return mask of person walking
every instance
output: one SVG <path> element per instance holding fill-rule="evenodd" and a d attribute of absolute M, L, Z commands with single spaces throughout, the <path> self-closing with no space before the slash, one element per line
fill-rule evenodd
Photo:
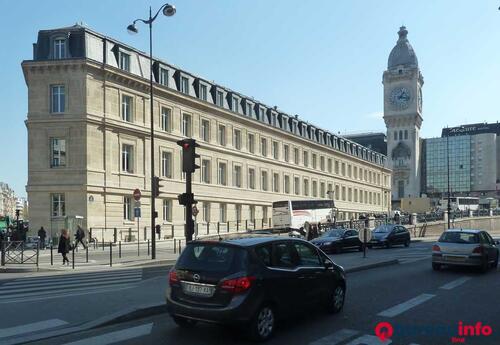
<path fill-rule="evenodd" d="M 77 230 L 75 234 L 75 240 L 76 238 L 75 245 L 75 249 L 78 245 L 78 243 L 81 243 L 85 250 L 86 248 L 86 246 L 83 240 L 85 237 L 85 231 L 79 226 L 77 226 Z"/>
<path fill-rule="evenodd" d="M 61 231 L 61 235 L 59 239 L 58 249 L 58 253 L 62 254 L 63 260 L 63 266 L 67 261 L 68 267 L 69 265 L 69 258 L 68 260 L 67 255 L 71 249 L 71 245 L 68 230 L 66 229 L 62 229 Z"/>
<path fill-rule="evenodd" d="M 43 226 L 39 229 L 38 234 L 38 235 L 40 239 L 40 249 L 45 249 L 45 246 L 46 232 Z"/>

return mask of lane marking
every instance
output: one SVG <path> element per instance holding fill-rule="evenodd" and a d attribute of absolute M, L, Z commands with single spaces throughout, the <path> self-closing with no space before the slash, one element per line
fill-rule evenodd
<path fill-rule="evenodd" d="M 438 288 L 446 290 L 450 290 L 454 288 L 463 284 L 469 280 L 473 278 L 470 277 L 462 277 L 448 283 Z"/>
<path fill-rule="evenodd" d="M 124 341 L 139 337 L 150 334 L 154 323 L 147 324 L 126 329 L 103 334 L 101 335 L 88 338 L 64 344 L 65 345 L 105 345 Z"/>
<path fill-rule="evenodd" d="M 350 338 L 359 333 L 359 332 L 354 330 L 348 329 L 342 329 L 334 333 L 309 343 L 309 345 L 336 345 Z"/>
<path fill-rule="evenodd" d="M 364 335 L 362 336 L 357 338 L 346 344 L 347 345 L 388 345 L 392 343 L 392 340 L 388 339 L 383 342 L 376 336 L 370 335 Z"/>
<path fill-rule="evenodd" d="M 393 317 L 398 315 L 429 300 L 436 296 L 432 294 L 422 294 L 418 296 L 407 301 L 390 308 L 381 312 L 377 314 L 378 316 Z"/>
<path fill-rule="evenodd" d="M 58 327 L 67 324 L 67 322 L 59 319 L 50 319 L 29 324 L 25 324 L 18 326 L 8 328 L 0 329 L 0 339 L 19 335 L 27 333 L 30 333 L 38 331 Z"/>
<path fill-rule="evenodd" d="M 45 281 L 62 281 L 68 279 L 92 279 L 99 278 L 105 276 L 107 277 L 112 276 L 135 275 L 142 275 L 142 271 L 118 271 L 114 272 L 110 272 L 88 273 L 78 273 L 60 274 L 52 276 L 42 276 L 26 278 L 19 278 L 8 282 L 3 285 L 13 285 L 19 283 L 23 283 Z"/>

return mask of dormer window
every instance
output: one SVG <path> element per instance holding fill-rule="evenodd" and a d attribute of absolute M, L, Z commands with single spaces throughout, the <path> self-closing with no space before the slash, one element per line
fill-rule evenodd
<path fill-rule="evenodd" d="M 238 98 L 234 97 L 232 99 L 232 111 L 235 112 L 239 112 L 239 102 Z"/>
<path fill-rule="evenodd" d="M 124 52 L 120 51 L 119 54 L 119 68 L 126 71 L 130 71 L 130 55 Z"/>
<path fill-rule="evenodd" d="M 66 39 L 64 38 L 57 38 L 54 40 L 53 47 L 54 51 L 53 53 L 54 59 L 62 59 L 66 58 Z"/>
<path fill-rule="evenodd" d="M 180 91 L 185 94 L 189 94 L 189 78 L 185 77 L 181 77 L 181 89 Z"/>
<path fill-rule="evenodd" d="M 202 84 L 200 84 L 199 87 L 199 98 L 202 100 L 207 101 L 207 86 Z"/>
<path fill-rule="evenodd" d="M 159 72 L 159 82 L 161 85 L 168 86 L 169 72 L 167 69 L 163 68 L 160 67 Z"/>
<path fill-rule="evenodd" d="M 216 105 L 223 107 L 224 105 L 224 92 L 222 91 L 217 91 L 216 94 Z"/>
<path fill-rule="evenodd" d="M 246 115 L 250 117 L 252 116 L 252 104 L 248 102 L 246 104 Z"/>

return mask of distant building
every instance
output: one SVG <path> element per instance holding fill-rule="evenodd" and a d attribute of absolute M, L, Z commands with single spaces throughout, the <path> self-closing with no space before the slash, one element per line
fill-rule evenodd
<path fill-rule="evenodd" d="M 379 132 L 367 132 L 369 133 L 349 134 L 344 136 L 344 137 L 353 141 L 361 145 L 384 155 L 387 155 L 387 138 L 385 133 Z"/>
<path fill-rule="evenodd" d="M 7 183 L 0 182 L 0 216 L 5 216 L 14 217 L 15 213 L 16 205 L 16 197 L 13 189 L 11 189 Z"/>

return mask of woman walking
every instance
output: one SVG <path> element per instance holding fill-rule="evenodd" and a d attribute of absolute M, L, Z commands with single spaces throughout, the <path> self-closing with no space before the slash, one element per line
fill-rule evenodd
<path fill-rule="evenodd" d="M 67 261 L 68 267 L 69 265 L 69 260 L 67 257 L 67 253 L 69 253 L 71 245 L 70 242 L 69 234 L 67 229 L 62 229 L 61 231 L 61 235 L 59 239 L 58 249 L 58 253 L 62 253 L 61 254 L 63 258 L 63 266 Z"/>

